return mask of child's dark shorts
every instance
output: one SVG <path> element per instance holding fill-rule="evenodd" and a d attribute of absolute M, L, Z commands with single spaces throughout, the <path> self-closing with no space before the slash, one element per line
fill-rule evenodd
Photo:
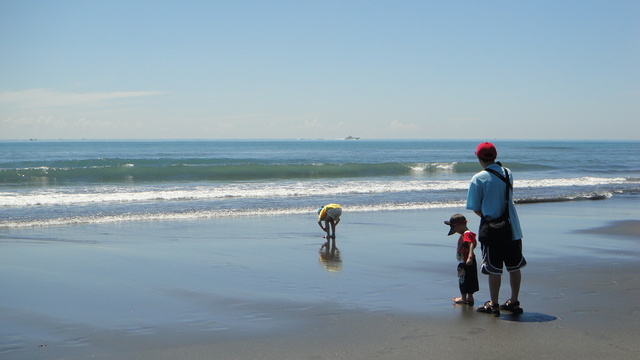
<path fill-rule="evenodd" d="M 513 272 L 518 270 L 527 265 L 527 263 L 522 254 L 522 240 L 514 240 L 490 246 L 483 245 L 482 250 L 482 274 L 502 275 L 504 266 L 508 272 Z"/>
<path fill-rule="evenodd" d="M 467 265 L 464 263 L 459 263 L 457 267 L 460 292 L 462 294 L 472 294 L 478 291 L 479 289 L 477 270 L 477 263 L 475 258 L 473 258 L 473 265 Z"/>

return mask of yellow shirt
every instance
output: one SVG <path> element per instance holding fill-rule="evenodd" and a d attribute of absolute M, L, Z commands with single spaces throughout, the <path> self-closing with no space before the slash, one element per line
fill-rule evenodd
<path fill-rule="evenodd" d="M 325 206 L 324 206 L 319 214 L 319 219 L 323 219 L 325 217 L 328 210 L 331 209 L 341 208 L 342 207 L 338 204 L 329 204 Z"/>

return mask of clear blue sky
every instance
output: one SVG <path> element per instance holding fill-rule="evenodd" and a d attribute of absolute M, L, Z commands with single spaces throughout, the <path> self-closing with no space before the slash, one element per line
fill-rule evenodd
<path fill-rule="evenodd" d="M 303 1 L 134 1 L 64 1 L 0 0 L 0 139 L 257 139 L 338 138 L 352 135 L 364 138 L 424 139 L 640 139 L 640 1 L 609 0 L 461 1 Z"/>

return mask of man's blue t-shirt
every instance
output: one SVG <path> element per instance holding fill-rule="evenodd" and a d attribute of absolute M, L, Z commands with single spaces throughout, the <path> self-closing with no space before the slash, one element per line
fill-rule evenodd
<path fill-rule="evenodd" d="M 466 208 L 473 211 L 481 211 L 484 216 L 489 220 L 495 219 L 499 217 L 504 213 L 505 195 L 505 190 L 506 184 L 500 179 L 486 171 L 481 171 L 472 177 L 469 187 Z M 522 233 L 517 213 L 513 203 L 512 192 L 510 192 L 509 207 L 509 213 L 511 221 L 514 241 L 522 238 Z M 492 164 L 487 167 L 494 170 L 503 175 L 505 175 L 502 167 L 496 164 Z M 510 170 L 504 168 L 509 174 L 509 179 L 512 184 L 513 182 Z"/>

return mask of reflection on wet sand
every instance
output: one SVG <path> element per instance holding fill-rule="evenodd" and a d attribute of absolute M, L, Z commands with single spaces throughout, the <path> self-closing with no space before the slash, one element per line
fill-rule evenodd
<path fill-rule="evenodd" d="M 342 262 L 340 254 L 340 250 L 335 246 L 335 243 L 331 244 L 329 240 L 324 244 L 323 244 L 319 251 L 319 261 L 322 266 L 327 270 L 331 272 L 336 272 L 341 270 L 342 266 Z"/>

